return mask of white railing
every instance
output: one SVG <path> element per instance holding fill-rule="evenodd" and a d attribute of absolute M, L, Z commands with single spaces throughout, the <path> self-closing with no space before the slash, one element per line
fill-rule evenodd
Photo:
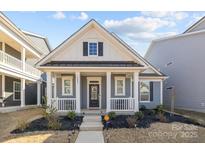
<path fill-rule="evenodd" d="M 30 75 L 38 76 L 38 78 L 41 74 L 41 71 L 40 71 L 32 66 L 28 64 L 25 63 L 25 72 L 23 69 L 23 62 L 20 60 L 0 50 L 0 64 L 4 65 L 8 67 L 11 67 L 13 69 L 17 69 L 15 70 L 21 71 Z"/>
<path fill-rule="evenodd" d="M 113 111 L 133 111 L 134 109 L 135 102 L 134 98 L 110 98 L 110 110 Z"/>
<path fill-rule="evenodd" d="M 76 111 L 76 98 L 52 98 L 51 100 L 51 104 L 59 111 Z"/>

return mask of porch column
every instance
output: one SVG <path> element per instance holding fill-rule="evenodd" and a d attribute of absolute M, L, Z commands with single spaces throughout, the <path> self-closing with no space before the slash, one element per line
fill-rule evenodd
<path fill-rule="evenodd" d="M 2 41 L 2 52 L 6 53 L 5 52 L 5 42 Z M 3 64 L 5 61 L 5 55 L 3 58 Z"/>
<path fill-rule="evenodd" d="M 2 96 L 4 102 L 5 96 L 5 76 L 6 75 L 2 74 Z M 4 107 L 4 103 L 3 102 L 2 107 Z"/>
<path fill-rule="evenodd" d="M 41 82 L 39 80 L 37 83 L 37 105 L 40 106 L 41 102 Z"/>
<path fill-rule="evenodd" d="M 21 56 L 22 66 L 22 70 L 25 71 L 25 56 L 26 58 L 25 53 L 25 48 L 23 47 L 21 52 Z"/>
<path fill-rule="evenodd" d="M 47 89 L 46 87 L 47 91 L 47 95 L 46 93 L 47 97 L 47 106 L 50 106 L 51 104 L 51 92 L 52 88 L 51 84 L 52 86 L 51 77 L 51 72 L 47 72 Z"/>
<path fill-rule="evenodd" d="M 81 104 L 80 99 L 80 72 L 76 72 L 75 74 L 76 82 L 76 112 L 79 113 L 80 113 L 80 102 Z"/>
<path fill-rule="evenodd" d="M 163 102 L 163 80 L 161 80 L 160 83 L 160 103 L 162 106 Z"/>
<path fill-rule="evenodd" d="M 139 103 L 138 96 L 139 94 L 138 93 L 139 79 L 139 71 L 138 73 L 137 71 L 133 73 L 134 77 L 134 87 L 133 85 L 134 89 L 134 95 L 133 93 L 134 99 L 134 110 L 135 112 L 139 111 Z"/>
<path fill-rule="evenodd" d="M 106 79 L 107 77 L 106 82 L 106 89 L 107 93 L 106 98 L 107 96 L 106 103 L 106 112 L 110 112 L 110 105 L 111 91 L 111 72 L 107 72 L 106 75 Z"/>
<path fill-rule="evenodd" d="M 25 105 L 25 79 L 23 78 L 21 78 L 21 107 L 24 107 Z"/>

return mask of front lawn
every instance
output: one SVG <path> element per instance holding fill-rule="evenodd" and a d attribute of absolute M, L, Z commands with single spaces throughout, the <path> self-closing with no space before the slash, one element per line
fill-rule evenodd
<path fill-rule="evenodd" d="M 110 117 L 107 122 L 104 120 L 102 121 L 104 126 L 104 133 L 103 131 L 105 142 L 115 143 L 116 142 L 122 143 L 137 142 L 147 142 L 162 143 L 167 142 L 165 143 L 174 142 L 200 142 L 205 143 L 205 126 L 200 124 L 196 121 L 185 117 L 180 115 L 171 114 L 162 110 L 148 110 L 146 109 L 139 112 L 134 115 L 116 115 L 111 112 Z M 101 117 L 104 119 L 104 116 Z"/>

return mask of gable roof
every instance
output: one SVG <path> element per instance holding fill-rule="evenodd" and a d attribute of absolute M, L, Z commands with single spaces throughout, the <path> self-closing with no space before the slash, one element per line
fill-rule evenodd
<path fill-rule="evenodd" d="M 195 23 L 189 27 L 186 31 L 182 32 L 184 33 L 182 34 L 190 32 L 192 30 L 203 22 L 205 22 L 205 16 L 203 17 Z"/>
<path fill-rule="evenodd" d="M 51 48 L 47 38 L 43 36 L 36 34 L 26 31 L 22 30 L 22 31 L 26 36 L 32 40 L 36 47 L 37 46 L 42 50 L 40 51 L 42 55 L 44 55 L 48 54 L 51 50 Z"/>
<path fill-rule="evenodd" d="M 101 29 L 107 36 L 116 41 L 123 47 L 127 50 L 124 51 L 126 51 L 141 63 L 141 65 L 144 65 L 145 67 L 150 66 L 155 71 L 159 74 L 162 75 L 162 73 L 160 72 L 150 64 L 142 57 L 133 49 L 115 34 L 110 33 L 110 32 L 97 22 L 96 20 L 92 19 L 88 22 L 77 31 L 74 33 L 68 38 L 64 41 L 51 52 L 37 63 L 38 66 L 42 65 L 43 63 L 44 62 L 50 58 L 57 52 L 67 43 L 71 40 L 77 35 L 88 28 L 88 27 L 93 25 Z"/>

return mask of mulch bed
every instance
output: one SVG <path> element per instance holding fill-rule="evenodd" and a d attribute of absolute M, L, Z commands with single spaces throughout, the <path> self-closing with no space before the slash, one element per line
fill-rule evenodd
<path fill-rule="evenodd" d="M 128 125 L 127 118 L 130 117 L 134 117 L 134 115 L 116 115 L 116 117 L 115 118 L 108 121 L 107 123 L 103 120 L 102 120 L 103 126 L 104 124 L 104 129 L 115 128 L 129 128 L 129 123 Z M 151 124 L 156 122 L 160 122 L 160 120 L 157 115 L 154 114 L 154 110 L 147 110 L 149 109 L 142 111 L 144 113 L 144 117 L 136 122 L 136 127 L 141 128 L 149 128 Z M 197 122 L 187 118 L 180 115 L 174 115 L 167 112 L 165 112 L 164 115 L 165 118 L 166 116 L 166 121 L 164 121 L 164 123 L 181 122 L 179 123 L 189 124 L 193 124 L 199 126 L 205 127 L 205 126 L 202 125 L 198 123 Z M 104 119 L 104 116 L 101 118 Z"/>
<path fill-rule="evenodd" d="M 13 130 L 11 133 L 11 134 L 15 134 L 27 132 L 40 131 L 47 131 L 52 129 L 48 128 L 48 121 L 47 119 L 43 117 L 43 118 L 38 119 L 33 121 L 30 123 L 29 124 L 27 128 L 22 131 L 23 130 L 17 129 Z M 71 130 L 78 129 L 79 131 L 79 126 L 80 126 L 83 120 L 83 116 L 79 116 L 75 117 L 75 119 L 74 120 L 70 120 L 67 116 L 62 116 L 58 117 L 59 122 L 61 126 L 59 130 L 62 131 L 67 130 Z"/>

